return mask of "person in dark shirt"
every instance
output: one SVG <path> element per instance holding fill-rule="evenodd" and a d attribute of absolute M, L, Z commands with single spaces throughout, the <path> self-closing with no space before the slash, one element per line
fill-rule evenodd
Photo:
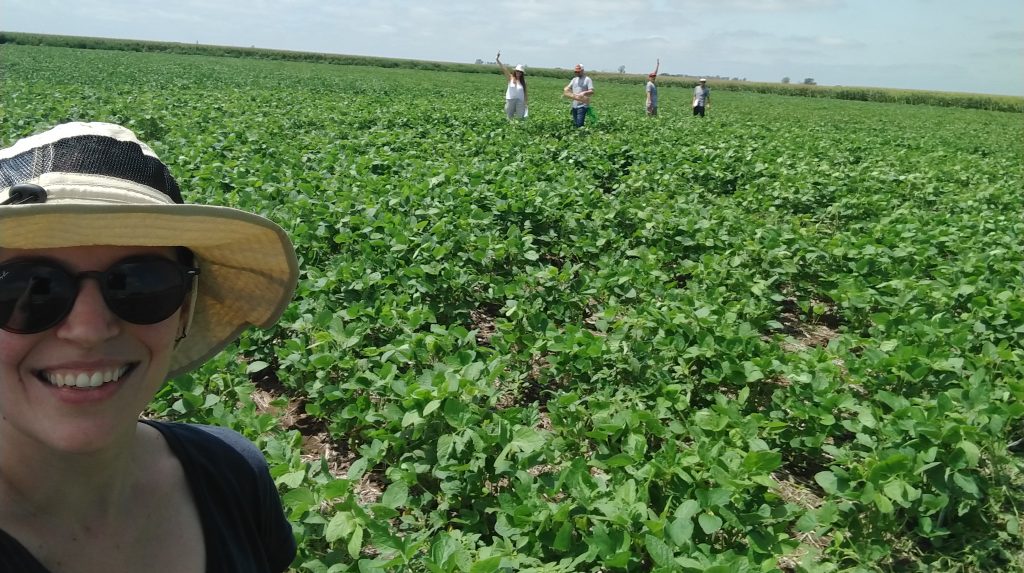
<path fill-rule="evenodd" d="M 224 207 L 185 204 L 173 176 L 152 150 L 126 128 L 106 123 L 69 123 L 21 140 L 0 152 L 0 573 L 142 572 L 277 573 L 287 570 L 296 553 L 295 540 L 263 455 L 251 442 L 229 429 L 140 419 L 140 415 L 166 379 L 196 369 L 250 325 L 267 327 L 275 323 L 289 302 L 297 280 L 297 263 L 291 241 L 277 225 L 257 215 Z"/>

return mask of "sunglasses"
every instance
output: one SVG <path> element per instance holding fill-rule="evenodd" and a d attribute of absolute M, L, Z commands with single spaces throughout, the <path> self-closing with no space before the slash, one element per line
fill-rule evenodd
<path fill-rule="evenodd" d="M 51 259 L 16 259 L 0 264 L 0 329 L 17 334 L 32 334 L 42 332 L 56 326 L 70 314 L 79 293 L 81 281 L 88 277 L 97 281 L 104 300 L 111 312 L 126 322 L 141 325 L 155 324 L 168 318 L 181 307 L 199 270 L 169 259 L 156 256 L 127 257 L 104 271 L 90 271 L 74 274 Z"/>

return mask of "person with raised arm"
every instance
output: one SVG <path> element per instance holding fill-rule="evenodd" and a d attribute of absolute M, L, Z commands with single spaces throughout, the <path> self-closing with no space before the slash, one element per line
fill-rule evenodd
<path fill-rule="evenodd" d="M 520 64 L 516 65 L 513 71 L 509 72 L 505 65 L 500 61 L 500 50 L 496 56 L 496 62 L 508 80 L 505 97 L 505 111 L 508 119 L 524 119 L 528 114 L 528 96 L 524 65 Z"/>
<path fill-rule="evenodd" d="M 656 61 L 656 66 L 655 70 L 648 74 L 648 80 L 645 88 L 646 96 L 646 103 L 645 107 L 648 116 L 657 116 L 658 96 L 658 91 L 655 83 L 658 71 L 660 68 L 660 57 Z"/>

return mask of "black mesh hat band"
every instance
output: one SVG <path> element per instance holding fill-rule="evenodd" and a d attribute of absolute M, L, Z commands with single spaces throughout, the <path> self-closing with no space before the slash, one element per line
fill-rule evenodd
<path fill-rule="evenodd" d="M 173 203 L 183 204 L 179 187 L 167 168 L 155 155 L 147 154 L 138 143 L 119 140 L 109 136 L 88 134 L 62 138 L 49 141 L 39 141 L 39 145 L 23 150 L 11 149 L 0 157 L 0 188 L 7 189 L 23 182 L 38 182 L 39 177 L 52 173 L 98 175 L 128 181 L 151 188 L 165 195 Z"/>

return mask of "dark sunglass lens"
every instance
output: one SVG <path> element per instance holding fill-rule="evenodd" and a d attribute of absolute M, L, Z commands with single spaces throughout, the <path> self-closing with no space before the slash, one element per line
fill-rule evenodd
<path fill-rule="evenodd" d="M 70 310 L 74 302 L 77 292 L 75 280 L 58 266 L 44 262 L 18 261 L 0 266 L 0 328 L 13 333 L 26 334 L 41 332 L 57 324 Z"/>
<path fill-rule="evenodd" d="M 102 287 L 106 301 L 111 310 L 121 318 L 135 324 L 153 324 L 167 319 L 182 305 L 187 289 L 187 280 L 179 264 L 168 259 L 145 259 L 125 261 L 117 264 L 107 271 Z"/>

